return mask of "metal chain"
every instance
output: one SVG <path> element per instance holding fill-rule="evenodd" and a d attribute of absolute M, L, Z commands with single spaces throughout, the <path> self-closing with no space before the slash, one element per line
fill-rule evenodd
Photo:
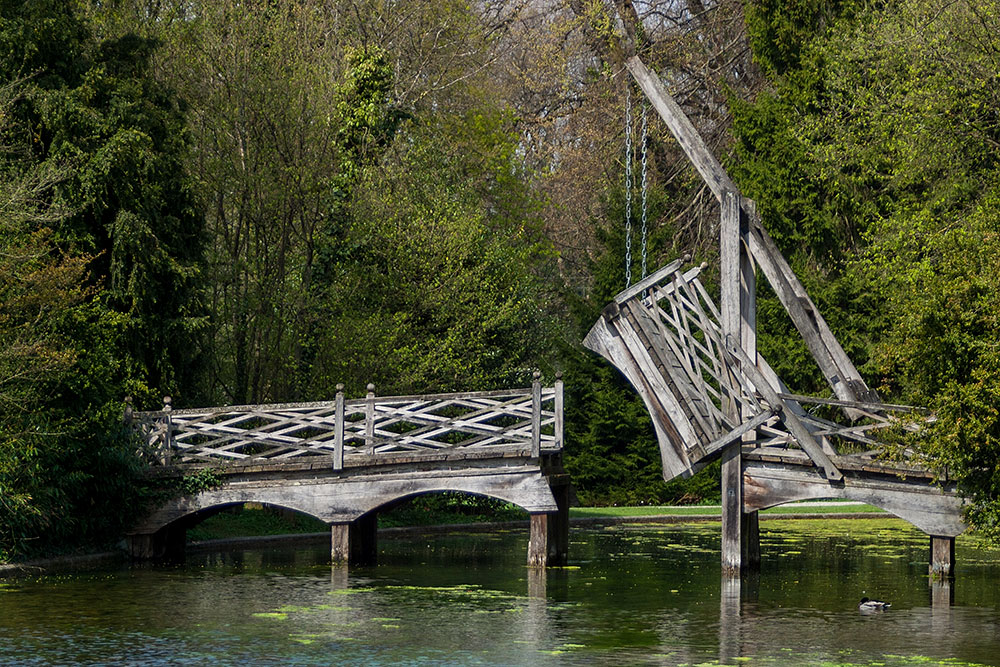
<path fill-rule="evenodd" d="M 647 195 L 648 191 L 647 182 L 647 129 L 648 103 L 643 103 L 641 134 L 641 245 L 641 273 L 643 280 L 647 275 Z"/>
<path fill-rule="evenodd" d="M 633 185 L 632 163 L 633 159 L 632 152 L 632 126 L 631 109 L 630 86 L 626 91 L 625 124 L 625 274 L 626 288 L 631 285 L 631 205 Z"/>

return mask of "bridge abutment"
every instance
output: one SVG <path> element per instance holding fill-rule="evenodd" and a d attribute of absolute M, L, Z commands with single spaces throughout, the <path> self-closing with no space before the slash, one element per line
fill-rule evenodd
<path fill-rule="evenodd" d="M 371 512 L 353 521 L 333 523 L 331 527 L 331 561 L 335 564 L 348 564 L 352 565 L 373 564 L 377 563 L 377 513 Z"/>
<path fill-rule="evenodd" d="M 930 549 L 929 572 L 932 579 L 951 579 L 954 575 L 955 549 L 955 537 L 930 535 Z"/>
<path fill-rule="evenodd" d="M 558 508 L 556 512 L 539 512 L 530 514 L 530 527 L 527 562 L 530 567 L 562 566 L 566 564 L 568 556 L 569 530 L 568 508 L 569 504 L 569 484 L 551 487 Z"/>

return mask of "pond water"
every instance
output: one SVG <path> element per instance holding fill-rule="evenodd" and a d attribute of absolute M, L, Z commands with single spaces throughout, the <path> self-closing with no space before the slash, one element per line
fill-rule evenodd
<path fill-rule="evenodd" d="M 1000 665 L 1000 551 L 985 549 L 972 538 L 959 538 L 956 582 L 949 587 L 930 588 L 927 577 L 928 538 L 898 520 L 762 521 L 763 566 L 759 577 L 745 577 L 739 590 L 723 586 L 719 570 L 719 523 L 573 528 L 569 567 L 538 572 L 525 567 L 527 531 L 380 537 L 378 567 L 331 568 L 325 546 L 190 554 L 185 566 L 131 568 L 0 581 L 0 664 L 343 665 L 489 664 L 522 665 L 643 664 L 863 665 L 974 664 Z M 892 601 L 889 612 L 861 615 L 856 606 L 862 594 Z"/>

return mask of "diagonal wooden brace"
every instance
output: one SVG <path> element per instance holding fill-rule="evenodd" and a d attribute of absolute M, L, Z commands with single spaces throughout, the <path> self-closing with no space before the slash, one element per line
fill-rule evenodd
<path fill-rule="evenodd" d="M 781 398 L 747 356 L 731 335 L 727 335 L 724 350 L 734 364 L 738 366 L 742 372 L 746 374 L 767 403 L 773 408 L 780 409 L 782 413 L 782 419 L 791 434 L 814 463 L 823 469 L 827 479 L 831 481 L 839 481 L 843 479 L 843 475 L 795 413 L 791 403 Z"/>
<path fill-rule="evenodd" d="M 741 205 L 749 220 L 748 244 L 751 253 L 805 341 L 807 346 L 838 398 L 848 401 L 877 401 L 877 395 L 868 387 L 813 303 L 802 285 L 763 226 L 752 202 L 740 197 Z M 648 70 L 637 55 L 627 59 L 626 65 L 644 93 L 673 134 L 693 165 L 720 203 L 724 205 L 727 193 L 740 193 L 738 188 L 712 153 L 694 126 L 669 94 L 658 76 Z M 852 419 L 862 416 L 855 409 L 845 406 L 843 411 Z"/>

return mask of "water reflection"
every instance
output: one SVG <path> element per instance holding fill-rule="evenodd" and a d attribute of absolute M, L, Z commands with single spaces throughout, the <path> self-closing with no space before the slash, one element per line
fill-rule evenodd
<path fill-rule="evenodd" d="M 380 566 L 363 568 L 330 567 L 328 547 L 191 554 L 185 567 L 133 569 L 0 583 L 0 664 L 42 663 L 47 664 L 508 664 L 523 665 L 734 663 L 750 659 L 753 664 L 907 664 L 945 660 L 997 664 L 1000 659 L 997 613 L 1000 554 L 959 541 L 957 582 L 927 582 L 926 539 L 903 524 L 889 521 L 836 523 L 766 521 L 762 522 L 763 560 L 761 575 L 723 581 L 719 571 L 718 524 L 622 527 L 573 531 L 570 568 L 539 570 L 524 567 L 526 535 L 521 531 L 499 534 L 412 536 L 380 540 Z M 862 616 L 856 606 L 862 594 L 891 600 L 894 608 L 884 614 Z"/>

